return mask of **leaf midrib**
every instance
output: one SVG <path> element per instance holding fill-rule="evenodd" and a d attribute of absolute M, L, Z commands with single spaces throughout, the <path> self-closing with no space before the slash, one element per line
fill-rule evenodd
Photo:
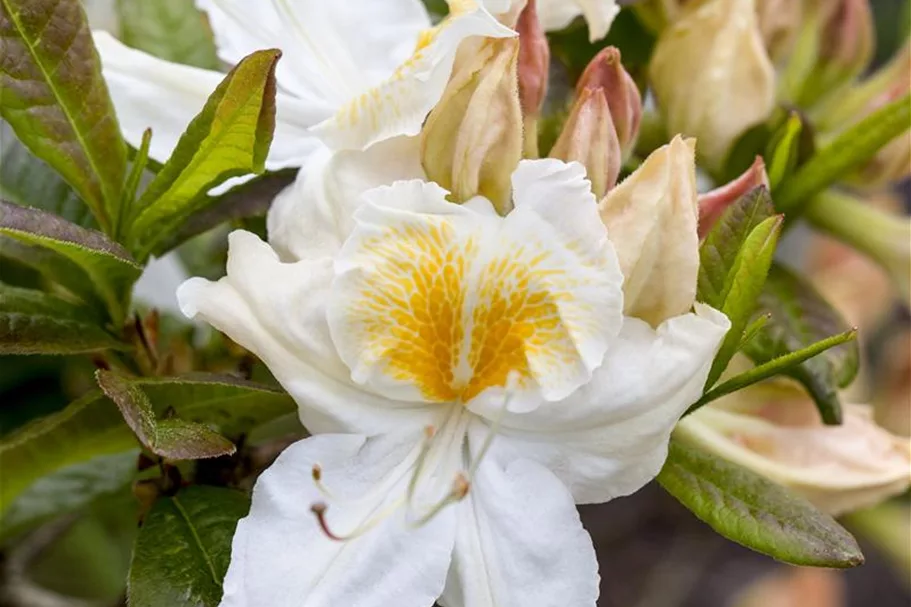
<path fill-rule="evenodd" d="M 171 500 L 179 514 L 184 521 L 196 546 L 201 554 L 211 577 L 212 582 L 219 588 L 221 584 L 213 563 L 209 554 L 205 548 L 188 514 L 185 509 L 181 504 L 176 494 Z"/>
<path fill-rule="evenodd" d="M 55 83 L 40 59 L 35 47 L 23 28 L 21 21 L 8 0 L 0 0 L 5 8 L 33 59 L 35 64 L 41 72 L 48 87 L 51 91 L 67 121 L 94 173 L 99 179 L 99 186 L 103 198 L 100 202 L 102 206 L 98 211 L 100 216 L 98 218 L 108 229 L 110 220 L 107 214 L 104 186 L 101 179 L 96 160 L 80 131 L 76 126 L 76 122 Z M 73 47 L 71 40 L 67 52 Z"/>

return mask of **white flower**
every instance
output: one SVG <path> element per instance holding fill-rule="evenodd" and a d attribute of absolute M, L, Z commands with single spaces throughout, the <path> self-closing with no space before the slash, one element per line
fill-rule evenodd
<path fill-rule="evenodd" d="M 258 49 L 280 48 L 284 53 L 277 69 L 277 119 L 275 136 L 266 165 L 269 170 L 301 166 L 314 154 L 328 146 L 334 149 L 364 149 L 377 142 L 400 135 L 417 135 L 426 116 L 439 99 L 448 80 L 460 41 L 472 36 L 505 37 L 515 35 L 473 0 L 452 0 L 451 15 L 434 28 L 420 0 L 347 0 L 339 3 L 314 0 L 196 0 L 199 7 L 206 12 L 216 37 L 220 59 L 231 66 Z M 165 61 L 126 47 L 104 32 L 95 32 L 95 41 L 102 59 L 104 73 L 127 141 L 138 146 L 145 128 L 153 128 L 150 156 L 159 161 L 166 161 L 184 130 L 222 79 L 224 74 Z"/>
<path fill-rule="evenodd" d="M 730 323 L 723 315 L 703 305 L 654 327 L 623 314 L 622 273 L 582 166 L 554 160 L 522 161 L 513 176 L 514 211 L 502 218 L 483 197 L 456 206 L 438 185 L 412 179 L 369 190 L 354 204 L 334 209 L 323 238 L 298 232 L 293 262 L 283 262 L 270 246 L 242 230 L 231 235 L 227 276 L 215 283 L 193 278 L 177 293 L 185 314 L 206 320 L 260 357 L 299 404 L 302 422 L 316 435 L 289 447 L 256 483 L 251 512 L 237 527 L 222 605 L 226 607 L 427 607 L 437 600 L 446 607 L 594 606 L 598 593 L 597 565 L 591 541 L 581 526 L 574 504 L 601 502 L 636 491 L 661 469 L 672 427 L 684 409 L 698 397 L 715 352 Z"/>
<path fill-rule="evenodd" d="M 583 16 L 588 25 L 590 42 L 596 42 L 606 36 L 614 19 L 621 9 L 616 0 L 537 0 L 537 12 L 543 28 L 547 31 L 554 31 L 564 29 L 579 16 Z M 483 0 L 485 7 L 491 12 L 501 16 L 501 20 L 511 26 L 515 25 L 513 21 L 528 0 Z"/>

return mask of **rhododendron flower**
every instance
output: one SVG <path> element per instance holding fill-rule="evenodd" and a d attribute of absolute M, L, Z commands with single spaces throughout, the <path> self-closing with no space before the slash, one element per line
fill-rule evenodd
<path fill-rule="evenodd" d="M 339 213 L 334 239 L 311 239 L 300 233 L 296 261 L 283 262 L 268 244 L 242 230 L 231 235 L 227 276 L 216 283 L 192 278 L 177 294 L 186 315 L 206 320 L 260 357 L 299 404 L 301 420 L 315 436 L 291 445 L 257 481 L 250 513 L 237 527 L 222 606 L 429 606 L 436 600 L 447 607 L 554 605 L 594 607 L 598 592 L 597 566 L 591 540 L 583 529 L 574 504 L 601 502 L 636 491 L 658 473 L 665 459 L 670 432 L 686 407 L 698 398 L 717 347 L 729 325 L 725 316 L 706 306 L 666 319 L 657 326 L 623 314 L 623 274 L 582 166 L 554 160 L 522 161 L 512 177 L 514 209 L 503 218 L 484 197 L 457 206 L 438 185 L 414 179 L 369 190 Z"/>

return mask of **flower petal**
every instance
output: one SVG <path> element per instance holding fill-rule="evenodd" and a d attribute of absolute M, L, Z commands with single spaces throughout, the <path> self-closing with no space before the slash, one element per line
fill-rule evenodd
<path fill-rule="evenodd" d="M 846 405 L 843 425 L 827 426 L 821 424 L 813 404 L 801 393 L 797 401 L 767 402 L 753 413 L 719 409 L 720 402 L 704 408 L 680 422 L 679 432 L 720 456 L 751 469 L 803 495 L 820 508 L 835 516 L 854 510 L 873 506 L 889 497 L 905 492 L 911 483 L 911 444 L 908 439 L 893 435 L 876 424 L 870 407 L 862 405 Z M 811 422 L 792 424 L 786 419 L 775 419 L 782 414 L 793 415 L 804 411 L 809 414 Z M 730 405 L 735 407 L 744 398 L 739 394 L 729 398 Z"/>
<path fill-rule="evenodd" d="M 455 511 L 447 508 L 420 528 L 407 525 L 400 510 L 363 535 L 348 541 L 334 541 L 325 534 L 310 507 L 327 499 L 317 488 L 311 472 L 314 465 L 321 466 L 323 482 L 333 496 L 325 516 L 332 532 L 351 529 L 390 505 L 389 500 L 400 496 L 408 479 L 407 470 L 420 435 L 397 434 L 370 438 L 353 435 L 320 435 L 293 444 L 260 476 L 254 489 L 250 514 L 238 523 L 232 547 L 232 558 L 225 580 L 221 607 L 337 607 L 347 605 L 362 607 L 428 607 L 442 591 L 450 563 L 455 531 Z"/>
<path fill-rule="evenodd" d="M 411 137 L 397 137 L 372 146 L 364 151 L 352 150 L 333 153 L 324 146 L 301 171 L 294 186 L 285 190 L 273 203 L 268 215 L 269 242 L 285 260 L 315 259 L 325 256 L 335 256 L 354 227 L 353 212 L 362 203 L 361 196 L 367 190 L 399 180 L 420 178 L 423 174 L 420 164 L 418 139 Z"/>
<path fill-rule="evenodd" d="M 515 36 L 515 32 L 502 25 L 474 0 L 461 0 L 447 19 L 421 37 L 414 52 L 380 83 L 368 83 L 369 88 L 361 88 L 330 118 L 312 129 L 332 149 L 364 149 L 379 141 L 400 135 L 417 135 L 427 115 L 440 99 L 451 74 L 457 50 L 462 41 L 472 36 L 505 37 Z"/>
<path fill-rule="evenodd" d="M 167 161 L 181 136 L 195 116 L 202 110 L 208 98 L 214 91 L 225 75 L 217 72 L 165 61 L 124 45 L 105 32 L 94 32 L 94 40 L 102 59 L 104 76 L 108 85 L 125 139 L 137 148 L 147 127 L 153 130 L 149 156 L 159 162 Z M 322 114 L 303 103 L 280 92 L 276 98 L 277 114 L 274 140 L 267 161 L 269 170 L 300 166 L 321 145 L 306 129 L 323 118 Z"/>
<path fill-rule="evenodd" d="M 576 17 L 583 15 L 588 24 L 590 41 L 595 42 L 606 36 L 614 19 L 619 12 L 620 8 L 615 0 L 538 0 L 538 8 L 539 18 L 545 30 L 552 31 L 563 29 L 569 25 Z"/>
<path fill-rule="evenodd" d="M 357 226 L 338 257 L 329 321 L 334 343 L 352 370 L 353 379 L 392 399 L 435 402 L 470 401 L 491 389 L 497 402 L 512 375 L 517 374 L 517 388 L 552 400 L 563 398 L 588 381 L 620 325 L 622 303 L 620 270 L 579 166 L 571 167 L 556 160 L 528 164 L 516 179 L 524 187 L 540 177 L 542 196 L 523 193 L 515 211 L 505 218 L 489 214 L 480 204 L 461 206 L 447 202 L 445 191 L 435 184 L 416 181 L 398 183 L 367 192 L 355 216 Z M 582 200 L 563 198 L 582 193 Z"/>
<path fill-rule="evenodd" d="M 526 459 L 514 460 L 494 444 L 475 475 L 468 496 L 458 507 L 458 527 L 451 571 L 440 603 L 446 607 L 524 607 L 534 605 L 557 605 L 569 607 L 594 607 L 599 591 L 598 567 L 591 539 L 582 526 L 571 496 L 564 485 L 548 470 L 536 462 Z M 485 430 L 478 428 L 471 438 L 476 445 L 483 443 Z"/>
<path fill-rule="evenodd" d="M 683 411 L 699 397 L 714 355 L 730 324 L 725 315 L 705 306 L 697 305 L 697 312 L 670 319 L 656 329 L 637 319 L 626 318 L 622 330 L 589 383 L 563 401 L 542 404 L 538 409 L 524 414 L 506 413 L 495 441 L 518 457 L 535 459 L 552 470 L 570 489 L 577 503 L 599 503 L 634 492 L 656 475 L 665 461 L 670 434 Z M 470 403 L 470 410 L 495 420 L 501 414 L 496 404 Z"/>
<path fill-rule="evenodd" d="M 185 315 L 191 318 L 201 318 L 259 357 L 299 404 L 302 422 L 311 432 L 347 429 L 371 434 L 393 428 L 426 426 L 429 412 L 401 403 L 393 402 L 360 390 L 349 381 L 347 369 L 338 356 L 330 338 L 326 320 L 328 291 L 333 275 L 332 262 L 328 259 L 283 264 L 269 246 L 250 232 L 236 231 L 230 235 L 227 276 L 216 282 L 195 278 L 183 284 L 178 291 L 178 300 Z"/>

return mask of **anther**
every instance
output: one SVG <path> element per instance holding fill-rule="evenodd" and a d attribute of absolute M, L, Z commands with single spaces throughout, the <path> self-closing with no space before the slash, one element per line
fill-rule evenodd
<path fill-rule="evenodd" d="M 328 499 L 334 499 L 332 495 L 322 482 L 323 472 L 321 466 L 317 464 L 312 465 L 311 475 L 317 489 L 322 495 Z"/>

